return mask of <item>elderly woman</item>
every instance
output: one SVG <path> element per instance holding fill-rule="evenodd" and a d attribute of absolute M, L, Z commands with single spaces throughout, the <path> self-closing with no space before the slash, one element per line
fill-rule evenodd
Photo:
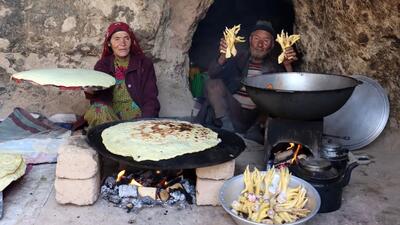
<path fill-rule="evenodd" d="M 95 65 L 94 69 L 112 75 L 116 80 L 116 85 L 109 89 L 94 91 L 90 89 L 85 90 L 86 97 L 91 101 L 91 106 L 85 114 L 84 119 L 89 123 L 89 128 L 103 123 L 118 120 L 126 120 L 143 117 L 157 117 L 160 109 L 160 105 L 157 98 L 158 92 L 155 73 L 152 61 L 144 55 L 131 29 L 126 23 L 121 22 L 117 22 L 111 24 L 108 28 L 105 37 L 102 55 L 99 61 Z"/>

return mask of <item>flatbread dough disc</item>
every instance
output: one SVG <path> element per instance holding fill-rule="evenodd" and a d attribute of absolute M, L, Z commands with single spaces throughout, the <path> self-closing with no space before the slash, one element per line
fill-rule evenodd
<path fill-rule="evenodd" d="M 99 87 L 106 88 L 110 87 L 115 84 L 115 78 L 105 73 L 93 70 L 79 69 L 74 69 L 57 68 L 53 69 L 45 69 L 31 70 L 18 73 L 11 76 L 12 79 L 15 79 L 31 81 L 40 85 L 51 85 L 65 87 Z"/>
<path fill-rule="evenodd" d="M 5 176 L 13 173 L 17 170 L 23 160 L 21 155 L 17 154 L 0 154 L 0 179 Z"/>
<path fill-rule="evenodd" d="M 193 124 L 185 121 L 169 120 L 165 119 L 163 120 L 147 120 L 132 122 L 126 122 L 117 124 L 106 129 L 101 133 L 103 143 L 108 151 L 120 156 L 131 156 L 136 161 L 142 161 L 147 160 L 156 161 L 173 158 L 180 155 L 202 151 L 215 146 L 221 142 L 217 133 L 198 124 Z"/>
<path fill-rule="evenodd" d="M 4 154 L 0 154 L 0 170 L 4 169 L 8 171 L 15 170 L 11 173 L 7 174 L 4 176 L 0 178 L 0 191 L 3 191 L 11 182 L 16 180 L 25 174 L 26 166 L 25 162 L 24 161 L 21 156 L 22 155 Z M 7 163 L 1 164 L 5 161 L 3 160 L 8 158 L 12 160 L 10 161 L 14 163 Z M 12 155 L 10 156 L 3 156 L 5 155 Z M 18 165 L 15 163 L 19 162 L 19 164 Z M 12 159 L 13 157 L 14 155 L 14 159 Z M 21 159 L 21 161 L 18 160 Z"/>

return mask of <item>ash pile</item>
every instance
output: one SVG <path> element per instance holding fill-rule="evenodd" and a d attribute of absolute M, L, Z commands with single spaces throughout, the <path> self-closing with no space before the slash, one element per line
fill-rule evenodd
<path fill-rule="evenodd" d="M 158 170 L 154 171 L 137 171 L 125 176 L 125 169 L 116 176 L 109 176 L 105 179 L 101 188 L 101 197 L 111 203 L 116 207 L 122 208 L 128 212 L 138 213 L 142 209 L 157 206 L 165 207 L 168 206 L 173 206 L 179 209 L 184 209 L 195 202 L 195 195 L 196 195 L 194 182 L 183 176 L 182 171 L 174 172 L 162 172 Z"/>

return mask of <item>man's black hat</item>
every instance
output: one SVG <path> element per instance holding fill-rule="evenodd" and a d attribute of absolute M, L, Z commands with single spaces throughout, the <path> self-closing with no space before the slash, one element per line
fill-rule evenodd
<path fill-rule="evenodd" d="M 263 30 L 269 32 L 274 38 L 276 35 L 275 31 L 274 29 L 271 23 L 272 22 L 261 20 L 259 20 L 255 25 L 252 30 L 253 33 L 256 30 Z"/>

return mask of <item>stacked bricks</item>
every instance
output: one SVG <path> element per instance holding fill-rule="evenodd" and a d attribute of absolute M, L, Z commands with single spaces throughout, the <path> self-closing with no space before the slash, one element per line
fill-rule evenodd
<path fill-rule="evenodd" d="M 89 146 L 86 141 L 84 136 L 80 135 L 72 136 L 60 147 L 58 154 L 56 170 L 55 188 L 56 192 L 56 201 L 61 204 L 90 205 L 96 201 L 99 195 L 100 183 L 100 169 L 98 153 Z"/>
<path fill-rule="evenodd" d="M 220 189 L 225 181 L 230 178 L 234 175 L 235 163 L 235 159 L 227 162 L 213 166 L 198 168 L 196 170 L 197 179 L 196 184 L 196 204 L 199 205 L 214 205 L 212 206 L 220 205 L 218 198 Z"/>

